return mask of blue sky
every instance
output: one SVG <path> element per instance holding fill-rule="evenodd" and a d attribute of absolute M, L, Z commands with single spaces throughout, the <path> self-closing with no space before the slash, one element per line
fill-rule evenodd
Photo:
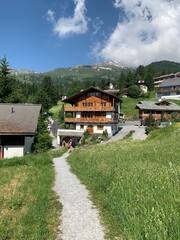
<path fill-rule="evenodd" d="M 117 61 L 126 66 L 137 66 L 141 64 L 145 65 L 157 60 L 168 60 L 180 62 L 180 28 L 179 24 L 180 14 L 180 0 L 157 0 L 145 0 L 45 0 L 7 0 L 1 1 L 0 12 L 0 59 L 6 55 L 11 68 L 22 69 L 29 69 L 37 71 L 44 72 L 60 67 L 71 67 L 81 64 L 89 64 L 101 61 Z"/>

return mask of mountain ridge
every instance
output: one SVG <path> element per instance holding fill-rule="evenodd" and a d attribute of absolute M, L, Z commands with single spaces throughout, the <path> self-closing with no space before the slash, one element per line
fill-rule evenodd
<path fill-rule="evenodd" d="M 97 81 L 95 80 L 105 78 L 109 78 L 113 81 L 119 79 L 121 72 L 127 73 L 127 72 L 136 70 L 136 68 L 132 68 L 127 66 L 125 66 L 118 62 L 114 61 L 109 61 L 105 62 L 98 62 L 93 64 L 87 65 L 80 64 L 73 67 L 61 68 L 57 68 L 47 72 L 38 72 L 30 70 L 24 69 L 16 69 L 12 70 L 12 74 L 16 76 L 19 80 L 24 81 L 41 81 L 42 77 L 46 75 L 50 76 L 53 79 L 59 81 L 76 80 L 80 81 L 87 80 L 92 80 Z M 162 60 L 164 61 L 153 62 L 148 65 L 145 66 L 145 68 L 151 67 L 154 69 L 155 75 L 155 76 L 159 76 L 163 74 L 164 73 L 169 73 L 180 72 L 180 63 L 166 60 Z"/>

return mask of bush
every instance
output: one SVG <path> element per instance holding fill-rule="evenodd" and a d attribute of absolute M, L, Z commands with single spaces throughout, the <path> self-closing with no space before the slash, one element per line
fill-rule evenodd
<path fill-rule="evenodd" d="M 127 93 L 129 97 L 133 98 L 137 98 L 141 96 L 141 92 L 140 88 L 136 85 L 133 85 L 129 87 Z"/>
<path fill-rule="evenodd" d="M 88 129 L 86 129 L 83 134 L 81 141 L 82 146 L 83 145 L 86 144 L 88 137 L 89 139 L 90 133 Z"/>
<path fill-rule="evenodd" d="M 48 150 L 52 147 L 52 137 L 47 133 L 40 133 L 36 135 L 34 144 L 34 148 L 35 152 L 44 152 Z"/>
<path fill-rule="evenodd" d="M 108 133 L 106 128 L 105 130 L 104 130 L 102 135 L 104 136 L 102 137 L 108 138 Z"/>

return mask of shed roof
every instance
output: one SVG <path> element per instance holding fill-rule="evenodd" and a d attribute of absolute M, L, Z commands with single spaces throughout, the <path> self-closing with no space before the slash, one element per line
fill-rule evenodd
<path fill-rule="evenodd" d="M 38 120 L 41 109 L 41 105 L 37 104 L 38 105 L 28 104 L 0 104 L 0 135 L 7 134 L 19 134 L 24 135 L 26 134 L 33 135 L 36 133 Z"/>
<path fill-rule="evenodd" d="M 176 104 L 172 102 L 162 101 L 163 102 L 147 101 L 141 101 L 136 105 L 136 109 L 147 110 L 168 111 L 176 111 L 180 112 L 180 106 L 179 106 Z"/>
<path fill-rule="evenodd" d="M 81 91 L 78 93 L 68 98 L 67 98 L 64 100 L 62 101 L 65 102 L 70 103 L 79 97 L 82 96 L 87 93 L 94 91 L 103 93 L 112 97 L 112 98 L 116 98 L 119 102 L 121 100 L 115 95 L 102 90 L 98 88 L 92 87 L 90 87 L 86 89 Z"/>
<path fill-rule="evenodd" d="M 180 78 L 178 77 L 179 78 L 175 78 L 171 79 L 173 78 L 167 79 L 166 79 L 158 86 L 161 87 L 165 87 L 176 86 L 180 86 Z"/>

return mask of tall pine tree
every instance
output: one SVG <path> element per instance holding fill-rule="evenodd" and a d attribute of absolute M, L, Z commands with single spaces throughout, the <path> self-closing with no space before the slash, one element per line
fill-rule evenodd
<path fill-rule="evenodd" d="M 9 76 L 10 74 L 10 70 L 9 65 L 7 61 L 6 57 L 3 57 L 0 61 L 0 102 L 6 102 L 6 98 L 7 98 L 11 91 L 11 80 Z"/>

